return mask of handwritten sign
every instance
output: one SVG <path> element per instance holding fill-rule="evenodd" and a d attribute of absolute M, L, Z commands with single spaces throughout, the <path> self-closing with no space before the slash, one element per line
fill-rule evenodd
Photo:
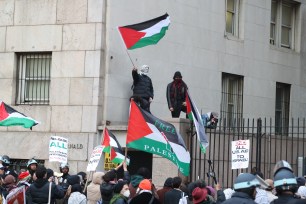
<path fill-rule="evenodd" d="M 50 137 L 49 148 L 49 161 L 57 161 L 61 163 L 67 163 L 68 151 L 68 139 L 58 136 L 52 136 Z"/>
<path fill-rule="evenodd" d="M 89 162 L 87 166 L 87 172 L 94 171 L 95 171 L 97 167 L 99 162 L 104 148 L 100 145 L 98 146 L 96 146 L 93 150 L 93 151 L 89 160 Z"/>
<path fill-rule="evenodd" d="M 249 154 L 250 144 L 249 140 L 239 140 L 237 141 L 232 141 L 232 169 L 235 169 L 248 168 L 249 162 Z"/>

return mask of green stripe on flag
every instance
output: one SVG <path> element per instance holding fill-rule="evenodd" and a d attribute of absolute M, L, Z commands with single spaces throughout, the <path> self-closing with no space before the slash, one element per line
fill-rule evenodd
<path fill-rule="evenodd" d="M 155 34 L 149 37 L 141 38 L 136 44 L 129 48 L 129 50 L 130 50 L 143 47 L 148 45 L 157 44 L 162 37 L 163 39 L 163 37 L 168 29 L 168 25 L 167 27 L 163 27 L 160 32 L 160 33 Z"/>
<path fill-rule="evenodd" d="M 7 119 L 0 121 L 0 126 L 19 126 L 19 125 L 24 127 L 25 128 L 31 128 L 35 123 L 35 121 L 29 118 L 23 117 L 24 118 L 14 117 L 8 117 Z"/>
<path fill-rule="evenodd" d="M 186 163 L 182 161 L 180 161 L 178 156 L 180 156 L 172 152 L 170 144 L 161 142 L 144 137 L 144 138 L 139 139 L 134 141 L 127 144 L 127 148 L 128 147 L 136 149 L 150 153 L 155 154 L 168 159 L 178 166 L 180 171 L 183 175 L 187 176 L 189 175 L 190 163 Z"/>

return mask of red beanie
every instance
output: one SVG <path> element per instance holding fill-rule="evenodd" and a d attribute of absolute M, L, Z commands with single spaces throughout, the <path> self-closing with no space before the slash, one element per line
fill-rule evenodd
<path fill-rule="evenodd" d="M 23 180 L 30 176 L 29 172 L 27 171 L 20 173 L 18 177 L 19 180 Z"/>
<path fill-rule="evenodd" d="M 152 190 L 151 185 L 151 184 L 150 180 L 146 179 L 145 179 L 141 181 L 139 185 L 139 188 L 145 190 Z"/>

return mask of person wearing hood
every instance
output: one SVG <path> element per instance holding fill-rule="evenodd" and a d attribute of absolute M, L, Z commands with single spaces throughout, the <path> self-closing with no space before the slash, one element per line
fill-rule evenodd
<path fill-rule="evenodd" d="M 93 175 L 92 181 L 87 187 L 87 199 L 88 199 L 87 203 L 90 204 L 95 204 L 99 201 L 101 200 L 100 186 L 102 183 L 103 182 L 102 177 L 104 176 L 104 172 L 95 172 Z"/>
<path fill-rule="evenodd" d="M 130 176 L 128 171 L 127 170 L 127 166 L 125 162 L 122 162 L 121 164 L 114 169 L 111 170 L 105 173 L 105 175 L 101 178 L 103 179 L 103 183 L 101 184 L 100 189 L 102 199 L 102 203 L 105 204 L 109 204 L 111 199 L 112 199 L 114 192 L 114 188 L 117 183 L 117 170 L 123 166 L 124 174 L 124 178 L 122 179 L 128 183 L 130 182 Z"/>
<path fill-rule="evenodd" d="M 137 173 L 136 174 L 131 176 L 131 183 L 129 185 L 130 194 L 130 198 L 132 198 L 136 195 L 136 191 L 140 182 L 144 179 L 151 179 L 151 172 L 145 167 L 140 167 L 137 171 Z"/>
<path fill-rule="evenodd" d="M 133 82 L 132 88 L 133 92 L 133 96 L 130 98 L 140 105 L 140 107 L 149 112 L 150 112 L 150 103 L 153 101 L 154 93 L 153 85 L 151 79 L 148 75 L 149 71 L 149 66 L 147 65 L 142 65 L 142 67 L 138 70 L 137 68 L 133 68 L 132 72 Z"/>
<path fill-rule="evenodd" d="M 68 204 L 87 204 L 87 200 L 85 195 L 83 194 L 82 193 L 82 188 L 80 184 L 78 183 L 71 185 L 71 193 L 68 200 Z"/>
<path fill-rule="evenodd" d="M 181 72 L 177 71 L 176 71 L 173 77 L 173 81 L 167 85 L 166 95 L 168 104 L 168 107 L 171 113 L 173 119 L 174 118 L 179 118 L 180 116 L 181 111 L 185 112 L 185 114 L 187 110 L 186 103 L 186 96 L 188 88 L 186 84 L 182 79 L 182 77 Z"/>
<path fill-rule="evenodd" d="M 169 177 L 165 180 L 165 182 L 162 189 L 159 189 L 157 192 L 157 194 L 159 198 L 159 200 L 161 203 L 162 204 L 164 203 L 164 199 L 165 193 L 166 193 L 174 188 L 172 188 L 173 182 L 173 178 Z"/>
<path fill-rule="evenodd" d="M 43 166 L 38 166 L 36 170 L 35 174 L 37 178 L 34 182 L 28 189 L 26 193 L 28 199 L 27 203 L 33 203 L 31 204 L 40 203 L 48 203 L 49 193 L 49 187 L 51 184 L 51 202 L 49 203 L 53 204 L 55 203 L 55 199 L 62 199 L 64 196 L 64 191 L 60 188 L 59 188 L 53 183 L 48 182 L 47 177 L 47 169 Z"/>
<path fill-rule="evenodd" d="M 126 181 L 118 181 L 114 188 L 114 195 L 111 200 L 110 203 L 111 204 L 127 204 L 130 193 L 128 185 Z"/>
<path fill-rule="evenodd" d="M 153 190 L 153 186 L 150 180 L 148 179 L 143 179 L 139 184 L 139 185 L 136 192 L 136 196 L 130 200 L 129 204 L 148 204 L 146 203 L 155 204 L 160 204 L 159 200 L 154 196 Z"/>

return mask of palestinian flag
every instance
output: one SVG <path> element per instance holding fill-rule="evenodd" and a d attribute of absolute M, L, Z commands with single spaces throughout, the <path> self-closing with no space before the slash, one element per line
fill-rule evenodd
<path fill-rule="evenodd" d="M 32 129 L 32 127 L 38 124 L 40 123 L 31 118 L 26 116 L 23 114 L 17 111 L 3 102 L 4 101 L 0 101 L 0 126 L 23 126 L 24 128 L 28 128 Z"/>
<path fill-rule="evenodd" d="M 115 135 L 106 128 L 104 130 L 104 136 L 102 144 L 103 148 L 104 146 L 103 152 L 109 153 L 110 155 L 111 161 L 114 163 L 118 163 L 118 164 L 123 162 L 125 158 L 125 155 L 124 155 L 121 147 Z M 129 164 L 129 160 L 127 157 L 126 162 L 128 164 Z"/>
<path fill-rule="evenodd" d="M 154 44 L 157 44 L 161 38 L 163 38 L 170 24 L 170 18 L 168 14 L 167 13 L 164 15 L 151 20 L 136 24 L 124 26 L 118 28 L 122 38 L 125 44 L 127 49 L 130 50 Z"/>
<path fill-rule="evenodd" d="M 186 98 L 187 114 L 189 119 L 193 122 L 196 129 L 197 136 L 200 146 L 201 151 L 204 153 L 206 152 L 206 148 L 207 148 L 209 144 L 208 139 L 206 135 L 204 126 L 202 121 L 201 116 L 196 106 L 192 100 L 190 96 L 188 91 L 187 90 Z"/>
<path fill-rule="evenodd" d="M 127 147 L 133 148 L 139 150 L 158 155 L 168 159 L 178 166 L 179 171 L 184 175 L 187 176 L 189 175 L 190 165 L 190 155 L 186 148 L 185 144 L 180 134 L 178 133 L 173 125 L 157 118 L 148 112 L 142 109 L 133 101 L 131 101 L 130 115 L 129 117 L 127 135 L 126 141 Z"/>

